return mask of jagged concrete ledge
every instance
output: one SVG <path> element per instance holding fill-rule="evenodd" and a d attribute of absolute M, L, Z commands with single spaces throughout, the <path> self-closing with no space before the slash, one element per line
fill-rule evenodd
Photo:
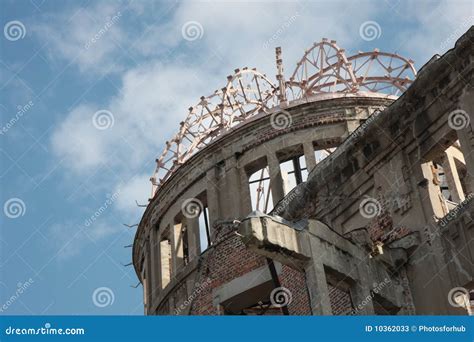
<path fill-rule="evenodd" d="M 301 270 L 304 269 L 305 265 L 311 258 L 309 244 L 303 239 L 298 236 L 303 233 L 281 222 L 274 220 L 270 217 L 266 216 L 260 217 L 249 217 L 242 221 L 238 228 L 238 232 L 241 236 L 243 242 L 249 249 L 254 250 L 262 255 Z"/>

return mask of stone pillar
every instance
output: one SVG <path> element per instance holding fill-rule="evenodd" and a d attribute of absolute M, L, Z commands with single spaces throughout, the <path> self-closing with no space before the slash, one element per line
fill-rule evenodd
<path fill-rule="evenodd" d="M 149 273 L 150 281 L 151 285 L 150 290 L 152 299 L 157 297 L 159 292 L 161 289 L 162 280 L 161 279 L 161 260 L 160 243 L 158 231 L 157 227 L 152 227 L 150 234 L 150 243 L 151 269 Z"/>
<path fill-rule="evenodd" d="M 145 245 L 146 246 L 145 255 L 145 273 L 144 271 L 145 280 L 143 286 L 144 296 L 146 311 L 147 315 L 152 313 L 152 299 L 151 288 L 152 290 L 151 282 L 152 284 L 151 277 L 151 270 L 152 266 L 151 253 L 151 242 L 152 241 L 148 240 Z"/>
<path fill-rule="evenodd" d="M 271 153 L 267 155 L 267 160 L 269 171 L 270 180 L 270 184 L 273 202 L 274 207 L 285 195 L 283 181 L 281 173 L 280 164 L 275 154 Z"/>
<path fill-rule="evenodd" d="M 460 99 L 460 107 L 466 114 L 464 127 L 456 131 L 457 133 L 466 164 L 467 171 L 466 182 L 466 193 L 474 193 L 474 92 L 471 87 L 466 86 L 463 94 Z"/>
<path fill-rule="evenodd" d="M 435 216 L 439 218 L 443 217 L 447 213 L 446 210 L 442 194 L 438 185 L 434 184 L 434 180 L 433 169 L 434 167 L 432 162 L 430 162 L 421 164 L 421 167 L 423 176 L 427 181 L 426 186 L 426 190 L 419 187 L 422 203 L 423 205 L 431 203 L 431 212 L 433 212 Z M 433 220 L 427 216 L 427 223 Z"/>
<path fill-rule="evenodd" d="M 474 193 L 474 133 L 473 122 L 464 129 L 458 130 L 457 133 L 466 164 L 467 173 L 465 182 L 467 189 L 466 188 L 467 193 Z"/>
<path fill-rule="evenodd" d="M 356 315 L 374 315 L 374 311 L 373 300 L 367 300 L 368 298 L 372 298 L 370 290 L 371 290 L 367 283 L 366 279 L 370 279 L 369 267 L 367 262 L 362 262 L 358 259 L 356 259 L 354 265 L 357 270 L 358 275 L 358 279 L 356 283 L 351 287 L 350 291 L 353 302 L 354 309 L 358 310 Z M 361 305 L 359 310 L 358 305 Z"/>
<path fill-rule="evenodd" d="M 322 263 L 320 263 L 318 259 L 314 259 L 305 269 L 306 278 L 310 299 L 310 303 L 312 310 L 313 315 L 332 315 L 331 304 L 330 304 L 328 287 L 327 286 L 327 280 L 325 275 L 325 271 Z M 317 250 L 312 255 L 313 259 L 317 254 Z M 313 250 L 313 243 L 311 243 L 311 247 Z"/>
<path fill-rule="evenodd" d="M 172 276 L 170 268 L 173 259 L 172 256 L 172 245 L 170 245 L 169 240 L 165 239 L 165 240 L 160 241 L 160 249 L 161 253 L 160 257 L 161 269 L 161 277 L 162 281 L 161 286 L 163 288 L 167 286 L 170 281 Z"/>
<path fill-rule="evenodd" d="M 327 284 L 326 274 L 322 258 L 321 251 L 324 249 L 320 245 L 319 239 L 309 234 L 314 234 L 320 228 L 318 227 L 319 223 L 315 221 L 309 221 L 308 228 L 308 232 L 303 235 L 300 235 L 300 239 L 303 239 L 309 243 L 299 242 L 303 247 L 305 254 L 310 255 L 311 260 L 310 261 L 305 269 L 307 285 L 310 298 L 310 303 L 313 315 L 332 315 L 332 311 L 329 296 L 329 292 Z"/>
<path fill-rule="evenodd" d="M 243 166 L 239 168 L 240 190 L 241 192 L 240 205 L 241 210 L 240 214 L 242 218 L 247 216 L 252 210 L 251 196 L 250 192 L 250 188 L 248 182 L 249 181 L 248 176 Z"/>
<path fill-rule="evenodd" d="M 175 223 L 172 227 L 171 235 L 172 235 L 173 256 L 172 261 L 173 259 L 173 271 L 174 269 L 173 276 L 184 266 L 184 260 L 183 237 L 183 233 L 182 231 L 183 225 L 182 221 L 181 223 Z"/>
<path fill-rule="evenodd" d="M 304 142 L 303 145 L 305 160 L 308 173 L 312 171 L 316 165 L 316 160 L 313 143 L 311 142 Z"/>
<path fill-rule="evenodd" d="M 198 216 L 194 218 L 185 218 L 185 222 L 187 229 L 188 250 L 189 256 L 189 261 L 190 261 L 199 256 L 201 251 L 200 244 L 200 232 L 199 221 Z"/>
<path fill-rule="evenodd" d="M 241 202 L 241 192 L 240 176 L 239 171 L 237 167 L 237 162 L 235 157 L 230 157 L 232 158 L 227 159 L 225 165 L 225 172 L 222 178 L 221 187 L 221 213 L 222 219 L 227 220 L 231 220 L 236 219 L 240 217 L 241 210 L 240 206 Z"/>
<path fill-rule="evenodd" d="M 216 219 L 221 217 L 221 211 L 219 191 L 219 185 L 218 180 L 216 176 L 216 168 L 214 167 L 207 171 L 206 176 L 207 185 L 206 188 L 207 203 L 209 215 L 209 219 L 210 233 L 211 237 L 214 236 L 214 229 L 213 227 Z"/>

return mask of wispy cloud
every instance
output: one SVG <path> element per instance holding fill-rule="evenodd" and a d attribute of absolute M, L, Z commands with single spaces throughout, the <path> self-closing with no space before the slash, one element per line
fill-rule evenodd
<path fill-rule="evenodd" d="M 116 58 L 127 39 L 127 32 L 121 28 L 120 21 L 127 7 L 120 3 L 106 2 L 100 2 L 92 7 L 86 8 L 73 8 L 62 13 L 46 14 L 32 26 L 32 32 L 47 45 L 48 56 L 53 60 L 62 59 L 77 66 L 83 72 L 92 72 L 96 74 L 104 74 L 123 70 L 124 65 L 118 62 Z"/>
<path fill-rule="evenodd" d="M 49 227 L 48 234 L 52 241 L 51 246 L 55 253 L 55 255 L 59 261 L 66 261 L 81 254 L 85 251 L 92 251 L 94 244 L 99 243 L 108 238 L 120 232 L 121 227 L 118 225 L 112 225 L 105 222 L 97 222 L 89 227 L 87 227 L 81 224 L 76 224 L 69 221 L 62 223 L 56 223 Z"/>

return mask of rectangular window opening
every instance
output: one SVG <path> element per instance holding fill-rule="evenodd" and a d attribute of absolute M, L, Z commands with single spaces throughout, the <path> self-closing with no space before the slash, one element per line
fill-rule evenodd
<path fill-rule="evenodd" d="M 189 262 L 188 227 L 186 221 L 181 214 L 176 216 L 174 221 L 174 225 L 175 249 L 176 264 L 178 268 L 187 265 Z"/>
<path fill-rule="evenodd" d="M 160 257 L 161 281 L 162 279 L 161 288 L 164 289 L 168 285 L 171 279 L 171 265 L 172 261 L 171 254 L 171 249 L 170 230 L 168 226 L 167 229 L 164 233 L 161 239 L 160 244 Z"/>
<path fill-rule="evenodd" d="M 442 209 L 445 215 L 465 199 L 466 193 L 466 181 L 467 171 L 463 154 L 458 144 L 455 143 L 446 149 L 430 162 L 429 163 L 433 185 L 437 186 L 439 190 L 439 199 Z M 434 202 L 433 204 L 434 208 L 436 205 Z"/>
<path fill-rule="evenodd" d="M 203 207 L 199 215 L 198 221 L 199 223 L 199 231 L 200 247 L 200 251 L 201 253 L 208 249 L 211 244 L 212 244 L 210 232 L 209 211 L 207 205 L 203 205 Z"/>
<path fill-rule="evenodd" d="M 264 213 L 269 213 L 273 207 L 273 201 L 271 191 L 270 178 L 269 173 L 268 166 L 266 166 L 252 173 L 249 178 L 249 184 L 250 194 L 252 206 L 252 210 L 256 211 L 257 210 Z"/>
<path fill-rule="evenodd" d="M 324 149 L 319 149 L 314 151 L 315 155 L 316 163 L 317 164 L 321 162 L 326 158 L 332 153 L 334 152 L 336 148 L 322 148 Z"/>
<path fill-rule="evenodd" d="M 284 184 L 285 194 L 287 194 L 295 187 L 299 184 L 307 180 L 308 172 L 304 155 L 296 156 L 290 159 L 280 163 L 280 169 L 282 177 Z"/>

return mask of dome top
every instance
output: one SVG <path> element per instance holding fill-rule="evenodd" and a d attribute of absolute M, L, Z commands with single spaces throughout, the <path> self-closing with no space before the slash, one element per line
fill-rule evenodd
<path fill-rule="evenodd" d="M 287 107 L 304 99 L 315 100 L 322 97 L 317 94 L 350 94 L 364 96 L 370 93 L 399 96 L 411 83 L 417 74 L 412 61 L 393 53 L 380 52 L 377 48 L 371 52 L 363 52 L 347 57 L 344 49 L 339 48 L 334 41 L 323 38 L 321 42 L 315 43 L 305 52 L 288 81 L 285 80 L 281 55 L 281 48 L 276 48 L 277 84 L 273 83 L 268 77 L 255 69 L 245 68 L 234 70 L 233 75 L 228 76 L 225 86 L 208 96 L 202 96 L 197 104 L 189 108 L 189 112 L 185 120 L 180 123 L 179 131 L 167 142 L 163 151 L 156 161 L 156 168 L 151 179 L 153 197 L 162 184 L 184 163 L 195 153 L 226 133 L 233 127 L 262 112 L 266 112 L 275 107 Z"/>

